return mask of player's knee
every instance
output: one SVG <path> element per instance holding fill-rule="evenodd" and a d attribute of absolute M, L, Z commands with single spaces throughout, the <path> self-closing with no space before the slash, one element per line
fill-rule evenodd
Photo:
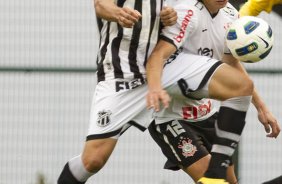
<path fill-rule="evenodd" d="M 196 162 L 191 165 L 187 168 L 186 167 L 185 172 L 189 174 L 195 182 L 199 180 L 200 178 L 204 176 L 204 174 L 208 168 L 209 163 L 211 156 L 209 155 L 206 156 L 200 159 Z"/>
<path fill-rule="evenodd" d="M 94 155 L 88 156 L 84 156 L 82 157 L 83 163 L 85 167 L 85 168 L 87 171 L 95 173 L 99 171 L 105 164 L 107 160 L 103 158 L 93 154 Z"/>

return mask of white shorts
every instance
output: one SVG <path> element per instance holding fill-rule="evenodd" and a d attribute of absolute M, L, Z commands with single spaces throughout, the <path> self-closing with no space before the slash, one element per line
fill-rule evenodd
<path fill-rule="evenodd" d="M 97 84 L 94 94 L 91 111 L 90 121 L 90 125 L 88 133 L 87 140 L 110 137 L 117 138 L 128 128 L 133 125 L 143 130 L 145 130 L 153 120 L 153 110 L 146 110 L 146 103 L 147 85 L 139 79 L 130 80 L 122 79 L 116 79 L 114 80 L 102 81 Z M 180 82 L 184 80 L 188 85 L 190 89 L 199 91 L 199 88 L 207 90 L 206 84 L 218 65 L 218 60 L 207 58 L 209 57 L 185 54 L 180 54 L 175 60 L 165 66 L 163 74 L 163 87 L 167 89 L 171 96 L 186 96 L 186 90 L 188 94 L 188 88 L 179 87 Z"/>
<path fill-rule="evenodd" d="M 223 62 L 205 56 L 193 55 L 185 53 L 180 53 L 175 60 L 170 63 L 165 65 L 163 73 L 163 77 L 162 79 L 163 85 L 167 90 L 171 90 L 170 95 L 183 95 L 185 96 L 192 93 L 196 91 L 195 95 L 202 93 L 205 95 L 198 98 L 208 97 L 208 83 L 214 72 Z M 185 85 L 181 82 L 185 82 L 189 86 L 178 86 L 181 85 Z M 179 89 L 181 89 L 182 93 L 178 93 Z M 184 87 L 187 87 L 187 89 L 184 89 Z M 187 90 L 188 91 L 183 91 L 183 90 Z M 174 87 L 177 85 L 178 87 Z"/>
<path fill-rule="evenodd" d="M 87 140 L 111 137 L 116 138 L 120 135 L 128 128 L 133 125 L 140 129 L 144 131 L 149 125 L 153 119 L 152 115 L 153 111 L 146 109 L 146 102 L 145 98 L 147 91 L 147 85 L 137 79 L 132 80 L 118 79 L 113 80 L 102 81 L 97 84 L 95 90 L 93 98 L 91 111 L 90 118 L 90 126 L 88 132 Z"/>
<path fill-rule="evenodd" d="M 218 67 L 221 63 L 220 61 L 200 56 L 193 56 L 181 53 L 173 62 L 165 66 L 164 70 L 163 85 L 168 86 L 166 89 L 169 94 L 170 94 L 172 99 L 168 108 L 162 109 L 158 112 L 155 112 L 154 115 L 155 123 L 160 124 L 165 123 L 172 120 L 183 120 L 191 122 L 203 121 L 213 115 L 217 110 L 216 103 L 213 103 L 213 100 L 207 98 L 208 96 L 208 85 L 213 73 Z M 173 78 L 178 78 L 178 82 L 173 81 Z M 180 72 L 175 74 L 175 71 Z"/>

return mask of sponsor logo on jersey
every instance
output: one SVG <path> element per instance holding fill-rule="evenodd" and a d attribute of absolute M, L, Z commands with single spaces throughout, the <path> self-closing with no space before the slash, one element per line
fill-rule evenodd
<path fill-rule="evenodd" d="M 197 147 L 196 146 L 192 144 L 192 140 L 188 138 L 182 138 L 178 144 L 178 148 L 182 149 L 182 154 L 185 158 L 189 157 L 194 156 L 195 152 L 197 151 Z"/>
<path fill-rule="evenodd" d="M 213 49 L 205 48 L 199 48 L 198 50 L 198 54 L 203 56 L 207 56 L 212 58 L 213 56 Z"/>
<path fill-rule="evenodd" d="M 139 79 L 134 79 L 130 81 L 116 81 L 116 85 L 115 83 L 116 88 L 116 92 L 123 90 L 125 90 L 137 88 L 137 87 L 142 85 L 146 83 L 145 82 L 143 79 L 137 78 Z"/>
<path fill-rule="evenodd" d="M 186 14 L 184 18 L 184 19 L 181 24 L 181 27 L 180 31 L 178 35 L 174 37 L 175 40 L 180 43 L 184 37 L 185 36 L 185 32 L 190 21 L 192 16 L 193 16 L 194 13 L 193 10 L 187 10 Z"/>
<path fill-rule="evenodd" d="M 206 115 L 211 112 L 211 109 L 212 105 L 210 100 L 209 99 L 207 103 L 204 103 L 198 106 L 188 106 L 182 107 L 182 111 L 183 119 L 188 119 L 192 120 L 193 119 L 195 120 Z"/>
<path fill-rule="evenodd" d="M 98 126 L 103 127 L 107 126 L 110 122 L 110 116 L 112 113 L 112 112 L 108 110 L 109 111 L 104 110 L 99 112 L 98 111 L 98 115 L 97 124 Z"/>

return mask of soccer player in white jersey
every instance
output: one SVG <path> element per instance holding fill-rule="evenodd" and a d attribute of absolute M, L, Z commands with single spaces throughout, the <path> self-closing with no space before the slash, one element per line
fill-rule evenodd
<path fill-rule="evenodd" d="M 147 102 L 148 108 L 153 108 L 159 112 L 159 99 L 167 107 L 170 99 L 163 87 L 167 87 L 168 82 L 173 85 L 166 89 L 171 94 L 173 98 L 178 98 L 182 96 L 193 98 L 202 98 L 207 97 L 220 100 L 221 104 L 216 125 L 216 137 L 211 152 L 212 157 L 207 171 L 204 177 L 199 180 L 199 183 L 225 183 L 226 173 L 226 166 L 230 164 L 230 159 L 237 145 L 244 126 L 246 113 L 253 96 L 252 101 L 258 111 L 259 119 L 269 133 L 270 126 L 273 130 L 266 136 L 273 137 L 277 137 L 280 131 L 277 121 L 269 111 L 257 93 L 253 88 L 253 84 L 239 61 L 233 58 L 224 44 L 224 40 L 225 30 L 231 22 L 237 18 L 237 12 L 228 4 L 226 0 L 204 0 L 203 3 L 195 0 L 187 1 L 175 1 L 176 5 L 174 7 L 178 13 L 178 23 L 174 26 L 165 28 L 161 39 L 151 55 L 147 64 L 147 73 L 149 89 L 147 97 Z M 173 53 L 181 48 L 182 51 L 175 60 L 166 65 L 163 70 L 164 63 Z M 224 52 L 223 61 L 228 64 L 223 64 L 218 60 L 190 54 L 217 56 L 214 58 L 221 58 Z M 182 148 L 188 146 L 186 151 L 190 151 L 191 144 L 187 144 L 187 139 L 184 145 L 180 145 Z M 174 87 L 171 78 L 178 78 L 179 80 Z M 161 78 L 163 71 L 163 78 Z"/>
<path fill-rule="evenodd" d="M 159 112 L 155 114 L 155 123 L 150 125 L 149 130 L 151 135 L 161 148 L 164 154 L 168 159 L 165 165 L 165 169 L 177 170 L 181 168 L 186 172 L 196 181 L 202 176 L 207 168 L 210 157 L 209 153 L 214 139 L 215 130 L 214 125 L 217 115 L 216 113 L 217 109 L 211 99 L 205 99 L 197 100 L 183 97 L 180 97 L 171 99 L 169 108 L 163 109 Z M 236 9 L 229 3 L 221 10 L 226 12 L 219 14 L 217 18 L 222 20 L 220 24 L 212 23 L 211 25 L 215 27 L 221 27 L 221 32 L 218 33 L 216 37 L 221 40 L 206 42 L 208 41 L 193 43 L 192 39 L 189 40 L 191 47 L 188 48 L 191 53 L 208 56 L 219 60 L 224 54 L 223 44 L 219 48 L 217 44 L 221 41 L 224 44 L 224 34 L 226 26 L 233 20 L 237 19 L 238 13 Z M 195 24 L 188 27 L 191 36 L 195 38 L 201 38 L 201 40 L 207 40 L 215 33 L 205 33 L 208 29 L 198 30 Z M 232 183 L 236 183 L 236 179 L 232 165 L 228 170 L 227 175 L 228 182 Z M 195 12 L 194 17 L 203 17 L 202 13 L 207 13 L 204 11 Z M 177 57 L 178 51 L 166 62 L 170 63 Z M 185 151 L 183 144 L 190 146 L 191 149 Z M 181 142 L 185 139 L 190 141 L 188 145 L 188 141 Z M 191 1 L 192 6 L 194 6 L 195 2 Z M 172 2 L 176 1 L 168 1 L 168 3 Z M 198 6 L 204 5 L 200 3 Z M 182 15 L 180 11 L 178 15 Z M 180 135 L 176 133 L 180 131 Z M 179 0 L 175 5 L 180 2 Z M 275 127 L 278 124 L 274 124 Z"/>
<path fill-rule="evenodd" d="M 98 83 L 95 90 L 91 109 L 90 126 L 82 154 L 68 161 L 58 179 L 58 184 L 81 184 L 86 182 L 88 178 L 99 171 L 105 164 L 112 152 L 120 135 L 132 125 L 144 130 L 151 121 L 152 117 L 146 109 L 146 105 L 145 96 L 146 92 L 145 79 L 145 62 L 158 40 L 160 21 L 165 25 L 170 25 L 174 24 L 177 18 L 176 12 L 172 8 L 166 7 L 163 8 L 163 0 L 118 0 L 114 1 L 110 0 L 94 0 L 97 16 L 101 18 L 99 21 L 100 35 L 101 33 L 100 47 L 98 55 Z"/>
<path fill-rule="evenodd" d="M 208 166 L 210 155 L 209 153 L 213 142 L 215 132 L 214 125 L 217 115 L 217 108 L 215 107 L 214 100 L 205 98 L 199 100 L 187 98 L 183 96 L 180 96 L 172 99 L 168 108 L 161 109 L 161 111 L 155 114 L 155 123 L 151 124 L 148 131 L 161 148 L 164 154 L 168 159 L 164 167 L 167 169 L 176 170 L 181 168 L 192 177 L 195 182 L 203 175 Z M 207 40 L 210 36 L 210 32 L 205 33 L 208 29 L 201 30 L 197 30 L 197 26 L 192 27 L 188 27 L 195 40 L 189 40 L 190 45 L 189 50 L 192 53 L 206 56 L 220 60 L 224 53 L 223 47 L 224 46 L 216 43 L 220 41 L 225 41 L 220 36 L 226 30 L 223 28 L 221 29 L 222 33 L 218 35 L 219 40 L 214 44 L 216 42 L 199 42 L 198 37 L 201 40 Z M 225 7 L 226 13 L 220 15 L 222 19 L 221 25 L 229 24 L 231 20 L 235 20 L 239 15 L 232 5 L 229 4 Z M 227 176 L 227 180 L 231 183 L 236 183 L 237 180 L 234 171 L 234 167 L 233 165 L 228 169 Z M 166 63 L 168 64 L 176 58 L 180 51 L 177 51 Z M 193 15 L 201 18 L 204 11 L 199 11 L 197 15 Z M 185 151 L 183 143 L 191 148 L 191 149 Z M 172 6 L 174 1 L 166 1 Z M 191 5 L 194 6 L 195 1 L 191 1 Z M 181 2 L 177 1 L 174 6 Z M 201 3 L 197 6 L 204 6 Z M 180 17 L 182 12 L 178 12 Z M 193 43 L 196 39 L 198 42 Z M 189 8 L 186 3 L 186 8 Z M 205 35 L 200 35 L 204 33 Z"/>

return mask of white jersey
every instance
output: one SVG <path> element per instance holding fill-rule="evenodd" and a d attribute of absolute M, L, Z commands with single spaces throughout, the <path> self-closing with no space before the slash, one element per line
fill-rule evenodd
<path fill-rule="evenodd" d="M 178 49 L 178 53 L 183 52 L 199 55 L 202 55 L 221 60 L 224 53 L 230 53 L 225 43 L 225 36 L 226 30 L 231 23 L 238 18 L 238 11 L 229 3 L 215 15 L 211 15 L 202 2 L 195 0 L 168 0 L 167 2 L 178 12 L 178 21 L 174 26 L 166 27 L 163 30 L 160 38 L 173 44 Z M 157 124 L 166 122 L 175 119 L 183 119 L 189 121 L 200 121 L 208 118 L 217 111 L 217 108 L 214 100 L 208 99 L 197 100 L 187 99 L 179 99 L 172 97 L 172 100 L 168 109 L 164 109 L 154 115 Z M 172 60 L 179 54 L 175 54 L 171 60 Z"/>
<path fill-rule="evenodd" d="M 162 34 L 162 38 L 174 44 L 177 49 L 182 48 L 184 52 L 200 55 L 208 56 L 219 60 L 222 58 L 223 54 L 229 51 L 225 43 L 225 38 L 226 30 L 231 23 L 238 18 L 238 13 L 236 9 L 228 2 L 225 8 L 220 9 L 216 15 L 211 15 L 204 5 L 200 2 L 196 0 L 171 0 L 174 4 L 174 8 L 178 14 L 178 19 L 177 23 L 173 26 L 163 29 Z"/>
<path fill-rule="evenodd" d="M 133 28 L 123 28 L 117 23 L 99 19 L 98 21 L 101 34 L 101 39 L 97 62 L 98 70 L 98 81 L 101 81 L 117 79 L 127 79 L 131 80 L 136 79 L 141 79 L 145 78 L 145 66 L 147 59 L 157 42 L 158 41 L 160 20 L 159 13 L 161 10 L 163 0 L 115 0 L 115 3 L 120 7 L 129 7 L 138 11 L 142 14 L 142 18 L 135 24 Z"/>

